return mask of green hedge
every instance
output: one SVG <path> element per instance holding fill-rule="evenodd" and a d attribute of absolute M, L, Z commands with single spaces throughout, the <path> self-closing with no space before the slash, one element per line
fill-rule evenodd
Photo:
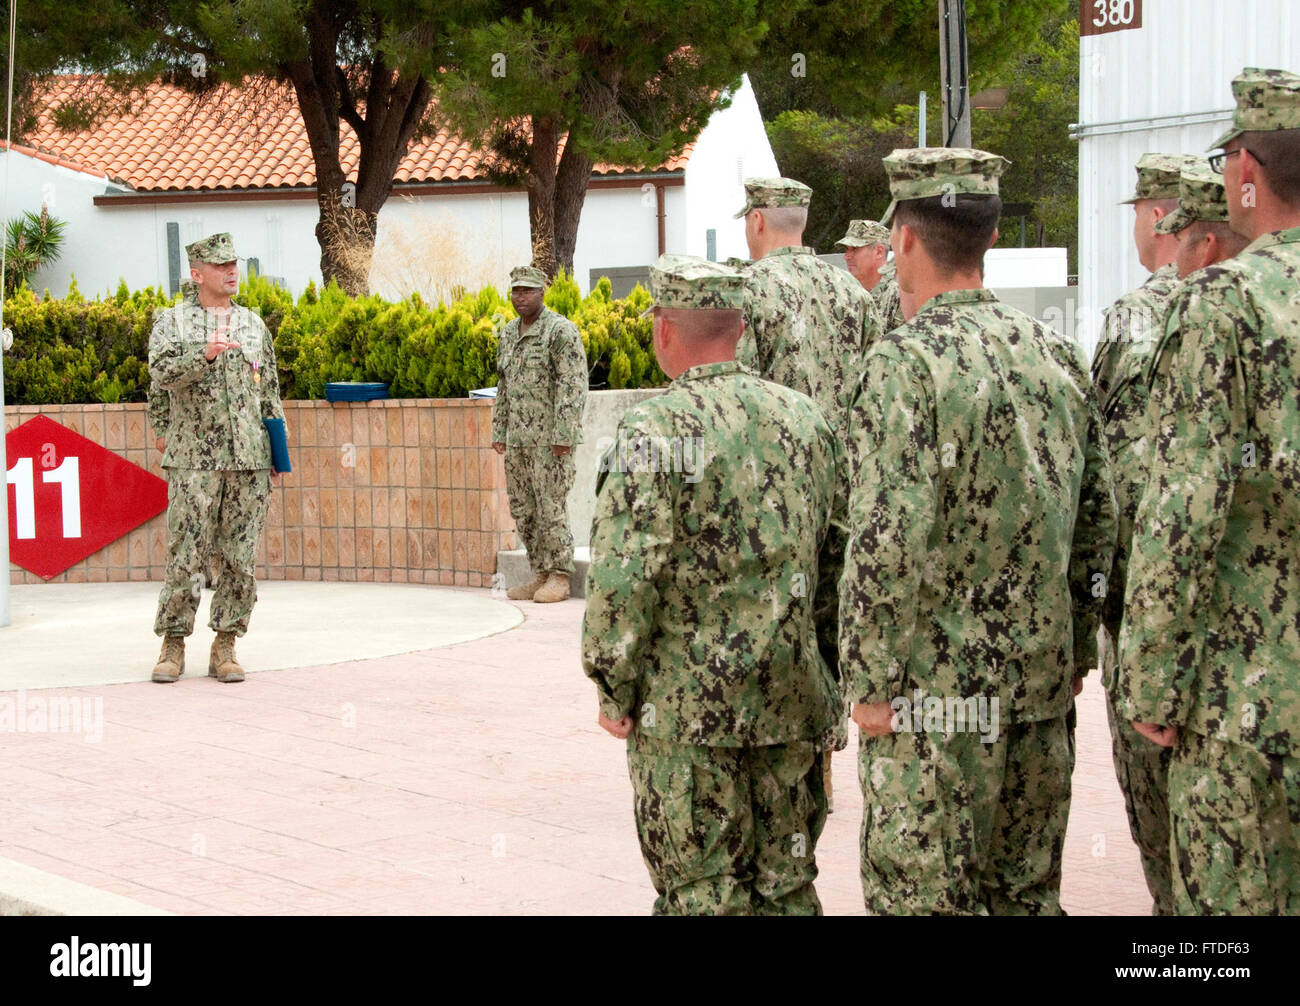
<path fill-rule="evenodd" d="M 515 314 L 507 298 L 490 286 L 449 304 L 429 305 L 416 295 L 394 303 L 375 296 L 350 298 L 333 283 L 321 291 L 313 284 L 295 301 L 287 291 L 256 275 L 242 284 L 236 302 L 260 312 L 274 339 L 283 398 L 324 398 L 324 385 L 331 381 L 383 381 L 394 397 L 464 397 L 470 390 L 495 384 L 497 332 Z M 145 401 L 148 387 L 147 350 L 154 312 L 175 302 L 153 287 L 132 293 L 122 284 L 112 298 L 86 301 L 74 286 L 66 298 L 41 297 L 24 287 L 5 302 L 5 324 L 14 330 L 14 345 L 4 359 L 5 400 L 13 404 Z M 583 336 L 592 388 L 660 387 L 668 382 L 654 359 L 650 319 L 639 317 L 651 300 L 639 285 L 624 299 L 612 299 L 609 281 L 603 278 L 585 299 L 572 279 L 561 275 L 546 293 L 546 306 L 573 319 Z"/>

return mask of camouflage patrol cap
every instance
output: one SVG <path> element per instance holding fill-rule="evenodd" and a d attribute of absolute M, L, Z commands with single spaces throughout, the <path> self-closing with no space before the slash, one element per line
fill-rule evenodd
<path fill-rule="evenodd" d="M 231 234 L 227 232 L 216 233 L 187 245 L 186 250 L 189 261 L 216 264 L 222 264 L 238 260 L 241 257 L 236 255 Z"/>
<path fill-rule="evenodd" d="M 807 207 L 811 202 L 812 188 L 796 180 L 782 177 L 757 177 L 745 179 L 744 186 L 746 197 L 745 205 L 734 216 L 735 220 L 744 217 L 753 209 L 764 208 L 795 207 Z"/>
<path fill-rule="evenodd" d="M 851 247 L 860 247 L 879 244 L 888 245 L 890 241 L 890 231 L 884 225 L 871 220 L 859 219 L 850 220 L 845 236 L 836 242 L 836 246 Z"/>
<path fill-rule="evenodd" d="M 1180 179 L 1179 207 L 1156 223 L 1154 230 L 1161 234 L 1173 234 L 1185 228 L 1195 221 L 1227 221 L 1229 217 L 1224 187 L 1223 176 L 1205 166 L 1192 170 L 1183 170 Z"/>
<path fill-rule="evenodd" d="M 882 160 L 888 174 L 892 201 L 880 221 L 883 226 L 890 227 L 895 209 L 900 201 L 952 194 L 998 194 L 998 177 L 1010 162 L 998 155 L 972 148 L 924 148 L 896 149 Z"/>
<path fill-rule="evenodd" d="M 511 270 L 510 277 L 510 288 L 513 289 L 517 287 L 546 288 L 546 277 L 543 271 L 532 266 L 518 266 Z"/>
<path fill-rule="evenodd" d="M 651 287 L 655 307 L 679 309 L 710 310 L 743 310 L 745 277 L 740 272 L 723 264 L 692 256 L 665 253 L 649 269 Z"/>
<path fill-rule="evenodd" d="M 1246 131 L 1268 131 L 1300 128 L 1300 75 L 1284 70 L 1247 67 L 1232 80 L 1232 89 L 1236 102 L 1233 118 L 1233 127 L 1211 145 L 1210 149 L 1220 148 Z"/>
<path fill-rule="evenodd" d="M 1178 198 L 1180 174 L 1183 170 L 1207 165 L 1205 159 L 1193 155 L 1158 153 L 1144 153 L 1136 163 L 1137 179 L 1134 195 L 1121 201 L 1121 205 L 1132 204 L 1144 199 L 1157 199 Z"/>
<path fill-rule="evenodd" d="M 753 264 L 753 260 L 745 258 L 733 257 L 726 258 L 724 264 L 733 269 L 743 271 Z"/>

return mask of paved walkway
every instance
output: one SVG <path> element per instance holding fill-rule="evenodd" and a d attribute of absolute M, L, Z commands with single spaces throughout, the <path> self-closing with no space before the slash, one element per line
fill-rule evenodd
<path fill-rule="evenodd" d="M 271 581 L 258 583 L 258 600 L 250 633 L 238 645 L 239 658 L 250 671 L 289 668 L 392 655 L 444 646 L 507 630 L 522 621 L 522 614 L 510 604 L 494 600 L 488 590 L 431 592 L 422 585 Z M 146 678 L 159 653 L 160 642 L 152 633 L 152 619 L 161 586 L 155 582 L 16 585 L 11 588 L 11 625 L 0 631 L 0 689 L 130 683 Z M 207 627 L 212 591 L 204 591 L 187 651 L 187 674 L 205 674 L 208 651 L 215 634 Z"/>
<path fill-rule="evenodd" d="M 430 613 L 473 601 L 517 609 L 525 620 L 507 632 L 402 655 L 255 673 L 240 685 L 222 685 L 193 671 L 171 687 L 147 682 L 22 692 L 27 730 L 3 725 L 4 702 L 14 714 L 20 693 L 0 690 L 0 857 L 177 913 L 370 914 L 645 914 L 654 900 L 636 842 L 623 746 L 596 728 L 594 691 L 581 672 L 577 651 L 583 602 L 540 605 L 492 601 L 487 591 L 423 587 Z M 1074 914 L 1144 914 L 1150 910 L 1110 762 L 1104 709 L 1096 681 L 1090 681 L 1081 701 L 1075 797 L 1065 855 L 1064 902 Z M 863 914 L 857 875 L 857 834 L 861 803 L 853 744 L 835 758 L 837 808 L 817 849 L 822 874 L 817 886 L 828 914 Z M 65 715 L 73 705 L 83 713 L 81 733 L 30 732 L 39 715 Z M 5 630 L 0 630 L 0 662 L 7 680 L 30 679 L 14 670 Z M 309 609 L 315 584 L 293 584 L 286 598 Z M 65 627 L 41 660 L 45 667 L 77 633 Z M 142 680 L 157 654 L 146 626 Z M 332 634 L 341 641 L 382 624 L 373 622 Z"/>

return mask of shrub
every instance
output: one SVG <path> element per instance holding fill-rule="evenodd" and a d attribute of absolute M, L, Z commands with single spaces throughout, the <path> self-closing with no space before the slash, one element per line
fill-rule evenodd
<path fill-rule="evenodd" d="M 379 381 L 389 384 L 393 397 L 462 397 L 474 389 L 494 385 L 498 333 L 515 314 L 507 296 L 489 286 L 445 304 L 430 305 L 417 295 L 391 302 L 374 295 L 351 299 L 333 282 L 322 289 L 311 283 L 298 299 L 256 274 L 242 284 L 236 302 L 260 313 L 274 339 L 282 398 L 324 398 L 324 384 L 334 381 Z M 6 401 L 15 404 L 145 401 L 148 390 L 148 341 L 155 312 L 176 302 L 154 287 L 130 292 L 123 283 L 111 297 L 87 301 L 73 285 L 66 298 L 40 297 L 24 285 L 5 302 L 5 322 L 14 330 L 14 344 L 4 363 Z M 639 285 L 624 299 L 612 299 L 609 281 L 603 278 L 585 299 L 571 277 L 561 274 L 547 292 L 546 306 L 571 318 L 579 328 L 587 355 L 591 388 L 629 388 L 662 386 L 668 381 L 654 360 L 650 319 L 640 317 L 651 298 Z"/>

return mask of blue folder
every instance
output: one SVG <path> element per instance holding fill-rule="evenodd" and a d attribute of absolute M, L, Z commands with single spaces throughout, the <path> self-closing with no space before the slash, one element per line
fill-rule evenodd
<path fill-rule="evenodd" d="M 269 436 L 272 460 L 275 471 L 282 474 L 291 472 L 291 468 L 284 420 L 279 418 L 264 418 L 263 422 Z"/>

